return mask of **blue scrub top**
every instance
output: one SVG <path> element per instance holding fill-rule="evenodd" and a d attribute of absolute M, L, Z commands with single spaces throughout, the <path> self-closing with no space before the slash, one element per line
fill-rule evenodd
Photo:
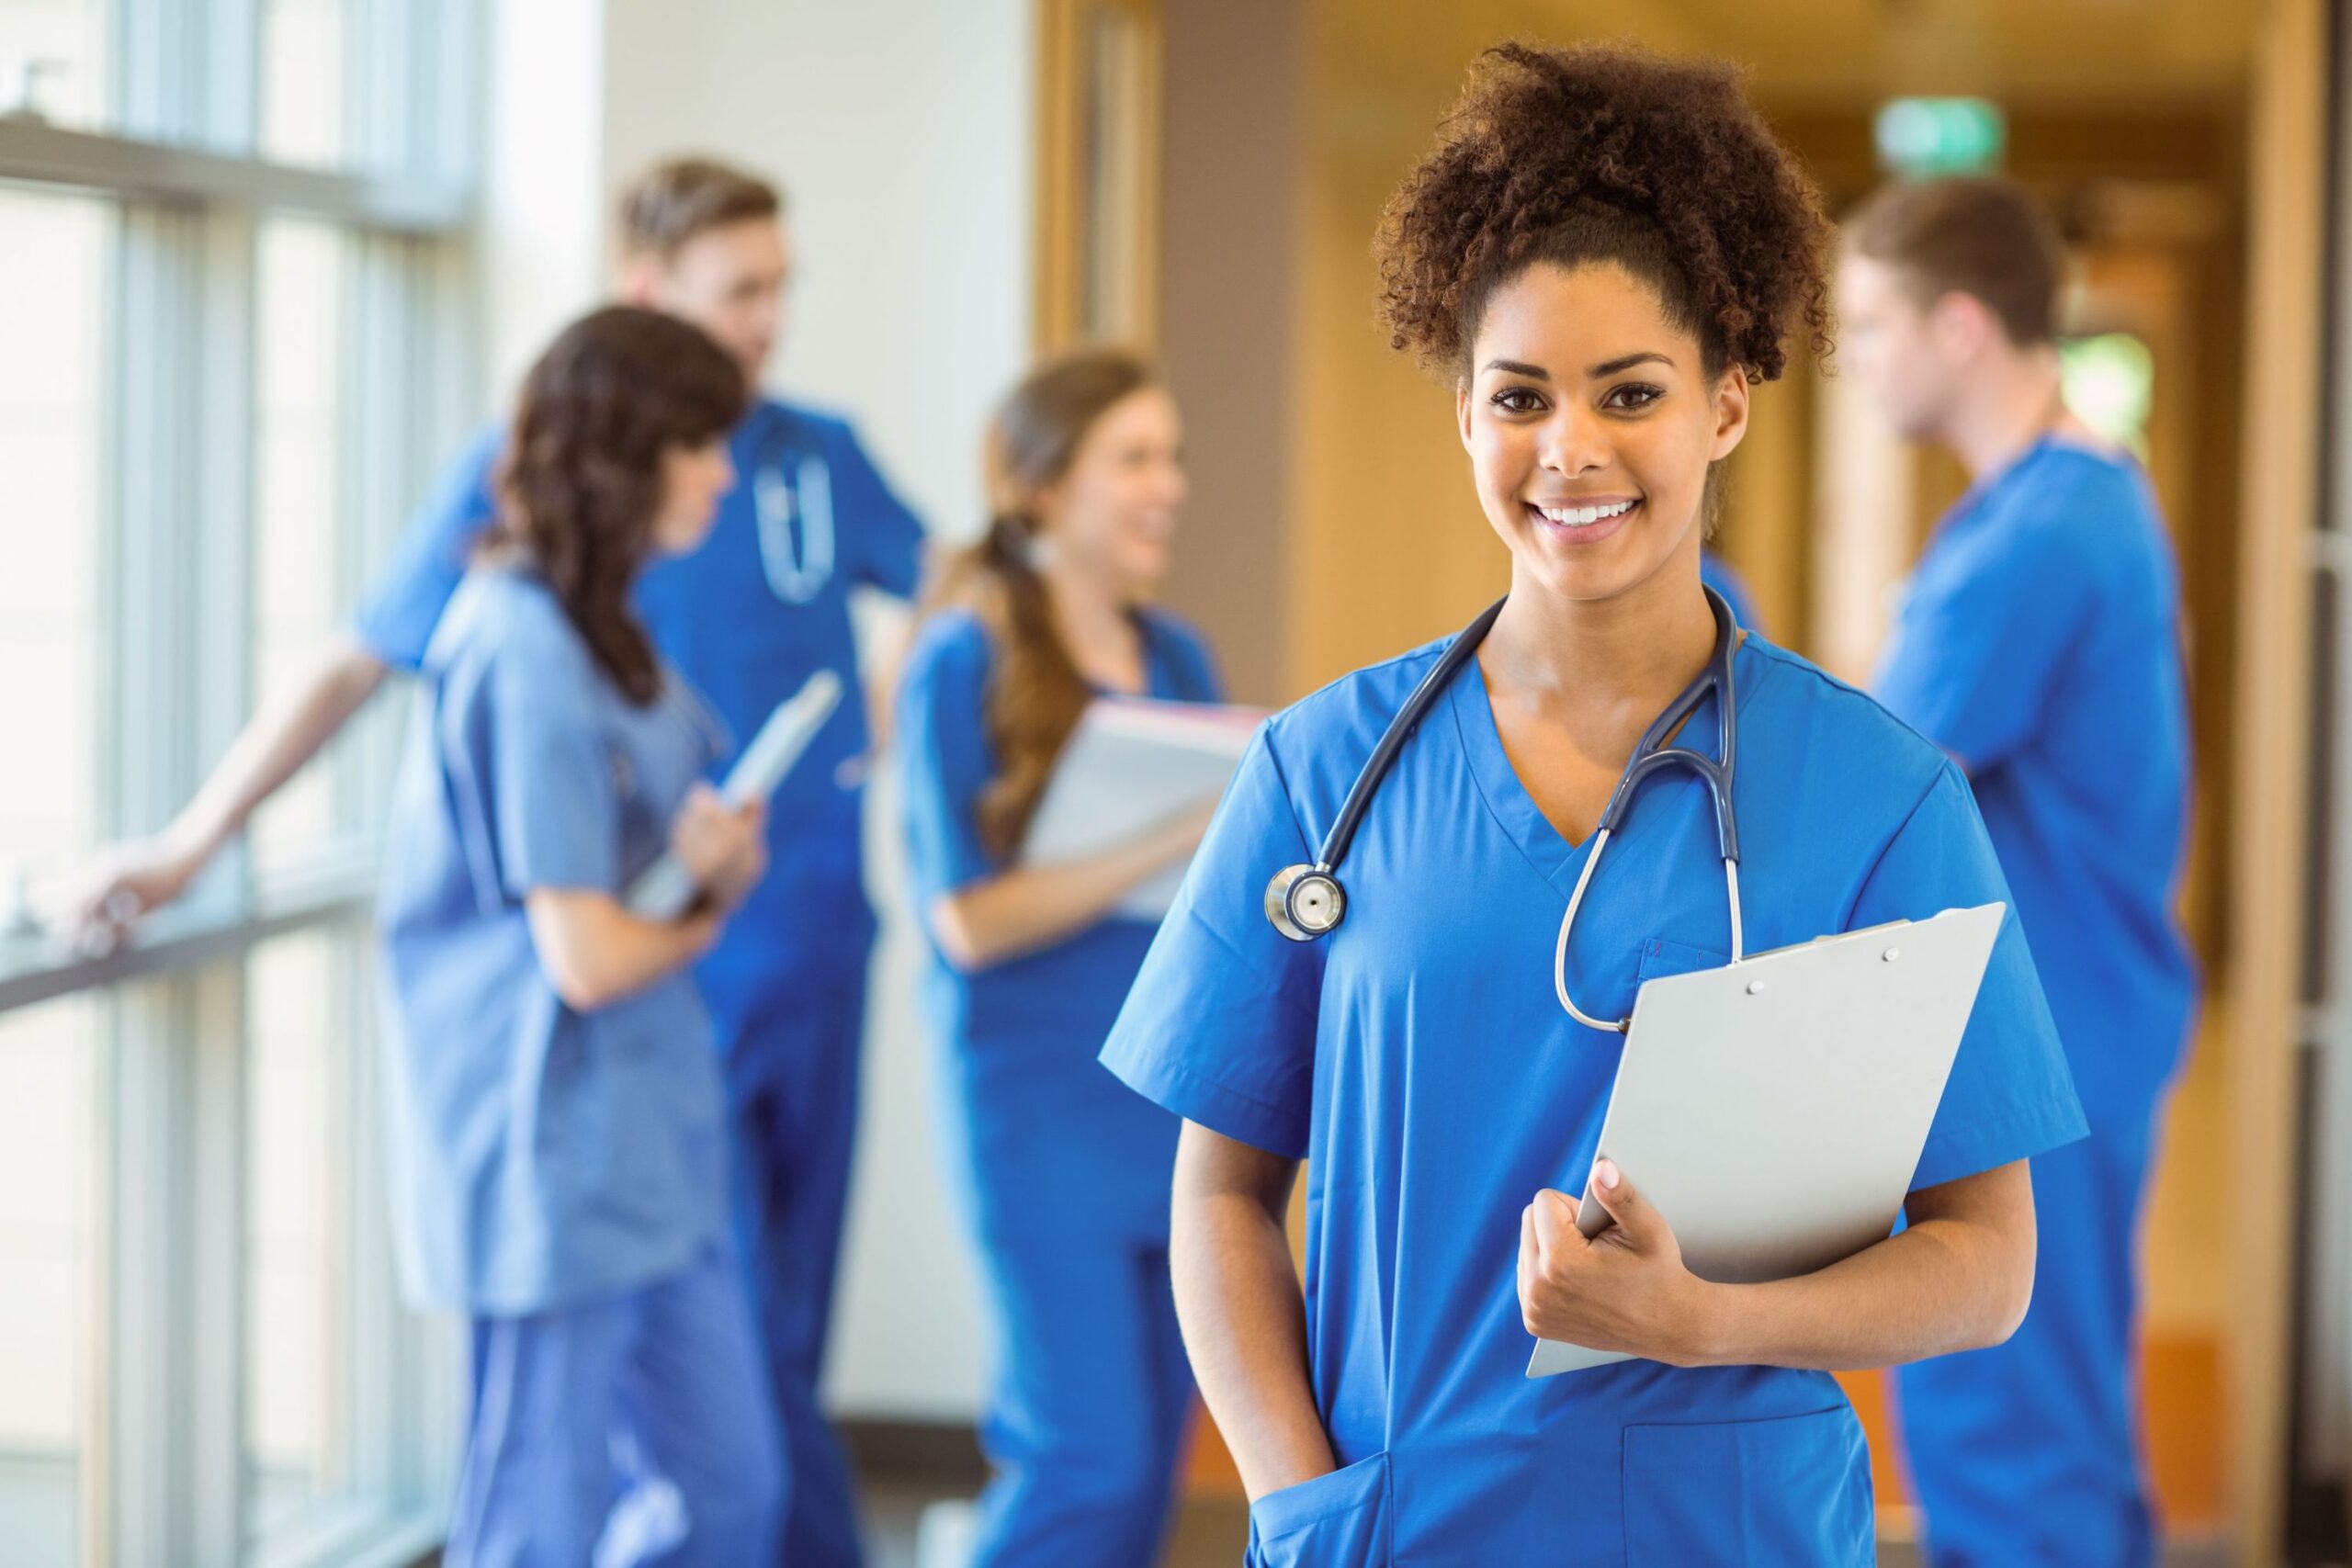
<path fill-rule="evenodd" d="M 673 675 L 651 705 L 634 706 L 603 672 L 549 590 L 522 570 L 481 568 L 468 576 L 451 600 L 422 662 L 424 683 L 395 789 L 378 923 L 384 958 L 402 1258 L 413 1293 L 428 1303 L 475 1314 L 522 1314 L 605 1297 L 679 1269 L 724 1230 L 726 1126 L 710 1023 L 691 976 L 681 971 L 590 1014 L 572 1010 L 555 995 L 531 941 L 523 900 L 536 888 L 618 891 L 662 853 L 675 810 L 721 747 L 713 718 Z"/>
<path fill-rule="evenodd" d="M 1474 661 L 1419 726 L 1367 813 L 1344 869 L 1349 918 L 1322 942 L 1294 944 L 1269 926 L 1262 890 L 1281 867 L 1310 860 L 1363 761 L 1441 650 L 1437 644 L 1349 676 L 1271 720 L 1252 744 L 1103 1052 L 1114 1071 L 1159 1103 L 1223 1134 L 1308 1164 L 1306 1292 L 1312 1390 L 1340 1465 L 1353 1468 L 1261 1500 L 1259 1530 L 1385 1531 L 1396 1562 L 1869 1562 L 1868 1462 L 1855 1416 L 1828 1374 L 1760 1367 L 1679 1370 L 1644 1360 L 1532 1382 L 1514 1280 L 1521 1210 L 1541 1188 L 1583 1190 L 1622 1048 L 1618 1035 L 1576 1025 L 1553 995 L 1553 942 L 1588 847 L 1566 843 L 1518 782 Z M 1860 694 L 1752 634 L 1734 657 L 1742 746 L 1736 773 L 1747 942 L 1752 952 L 2008 896 L 1962 777 L 1940 754 Z M 1623 1017 L 1643 978 L 1724 964 L 1729 926 L 1708 795 L 1686 771 L 1647 784 L 1588 893 L 1566 962 L 1571 990 L 1597 1017 Z M 2030 956 L 2013 919 L 2005 924 L 1912 1185 L 1921 1189 L 2023 1158 L 2080 1136 L 2083 1125 Z M 1718 730 L 1710 696 L 1684 728 L 1684 743 L 1709 750 Z"/>
<path fill-rule="evenodd" d="M 2143 1138 L 2150 1107 L 2177 1063 L 2194 1006 L 2198 976 L 2173 908 L 2188 822 L 2189 739 L 2177 572 L 2168 538 L 2145 475 L 2130 460 L 2049 438 L 1963 498 L 1939 525 L 1916 571 L 1873 687 L 1880 699 L 1963 764 L 2011 887 L 2094 1128 Z"/>
<path fill-rule="evenodd" d="M 1750 589 L 1743 577 L 1711 547 L 1702 551 L 1701 576 L 1702 582 L 1722 596 L 1733 610 L 1736 622 L 1744 629 L 1759 632 L 1764 629 Z"/>
<path fill-rule="evenodd" d="M 768 871 L 697 972 L 718 1023 L 721 1046 L 734 1050 L 763 1016 L 811 991 L 861 985 L 876 924 L 862 880 L 859 769 L 869 744 L 866 706 L 860 699 L 848 590 L 863 583 L 905 598 L 918 584 L 923 534 L 917 517 L 893 494 L 843 420 L 768 398 L 757 403 L 729 440 L 739 482 L 721 502 L 708 538 L 695 553 L 652 565 L 639 581 L 635 600 L 656 646 L 710 702 L 738 741 L 748 741 L 773 710 L 819 669 L 833 670 L 849 692 L 771 802 Z M 496 513 L 492 487 L 504 432 L 481 435 L 443 476 L 359 613 L 358 638 L 389 666 L 414 670 L 481 532 Z M 731 1064 L 739 1092 L 781 1065 L 738 1060 Z"/>
<path fill-rule="evenodd" d="M 976 1219 L 985 1235 L 1016 1235 L 1051 1224 L 1066 1234 L 1073 1198 L 1088 1211 L 1088 1229 L 1098 1235 L 1165 1238 L 1177 1120 L 1122 1086 L 1096 1059 L 1155 929 L 1147 922 L 1114 916 L 1037 952 L 968 975 L 949 964 L 928 936 L 923 1000 L 928 1023 L 945 1050 L 948 1085 L 962 1108 L 954 1134 L 964 1143 Z M 938 897 L 1002 872 L 1009 864 L 981 843 L 977 802 L 999 767 L 985 728 L 985 706 L 996 653 L 989 632 L 969 612 L 946 611 L 927 623 L 908 658 L 894 725 L 914 908 L 926 913 Z M 1170 613 L 1140 611 L 1151 697 L 1202 702 L 1221 700 L 1223 685 L 1199 635 Z M 1042 1194 L 1055 1198 L 1043 1219 L 1024 1201 Z"/>

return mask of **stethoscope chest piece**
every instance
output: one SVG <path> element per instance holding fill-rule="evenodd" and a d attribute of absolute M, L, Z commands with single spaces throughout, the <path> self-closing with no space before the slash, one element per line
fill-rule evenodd
<path fill-rule="evenodd" d="M 1345 918 L 1347 904 L 1345 893 L 1334 876 L 1320 868 L 1302 863 L 1284 868 L 1270 881 L 1264 895 L 1265 915 L 1283 937 L 1301 943 L 1315 941 L 1335 930 Z"/>

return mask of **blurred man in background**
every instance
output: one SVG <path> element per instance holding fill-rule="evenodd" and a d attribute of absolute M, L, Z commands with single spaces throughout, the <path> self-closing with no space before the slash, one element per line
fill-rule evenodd
<path fill-rule="evenodd" d="M 2041 1247 L 2033 1303 L 2022 1327 L 2005 1346 L 1912 1365 L 1897 1376 L 1904 1438 L 1936 1564 L 2132 1568 L 2153 1562 L 2155 1536 L 2138 1445 L 2136 1239 L 2160 1104 L 2188 1029 L 2198 983 L 2173 904 L 2187 834 L 2190 757 L 2176 560 L 2146 474 L 2065 409 L 2054 332 L 2066 255 L 2053 226 L 2013 182 L 1965 177 L 1886 187 L 1848 220 L 1840 275 L 1841 358 L 1905 438 L 1947 448 L 1966 467 L 1973 487 L 1935 527 L 1872 686 L 1883 703 L 1950 752 L 1968 773 L 2031 945 L 2092 1134 L 2031 1163 Z"/>

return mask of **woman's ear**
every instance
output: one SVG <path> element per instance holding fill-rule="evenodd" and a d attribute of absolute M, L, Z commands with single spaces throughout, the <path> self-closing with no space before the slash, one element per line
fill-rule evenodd
<path fill-rule="evenodd" d="M 1725 369 L 1716 385 L 1713 398 L 1717 423 L 1710 451 L 1710 461 L 1718 461 L 1728 456 L 1739 446 L 1747 424 L 1750 404 L 1750 387 L 1744 367 L 1733 366 Z"/>
<path fill-rule="evenodd" d="M 1456 395 L 1458 435 L 1465 450 L 1470 450 L 1472 440 L 1470 403 L 1471 387 L 1468 377 L 1464 377 L 1457 380 Z"/>

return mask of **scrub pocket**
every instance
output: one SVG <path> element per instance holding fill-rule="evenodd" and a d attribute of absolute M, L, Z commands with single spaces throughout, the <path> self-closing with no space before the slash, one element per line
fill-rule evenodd
<path fill-rule="evenodd" d="M 1642 942 L 1636 974 L 1636 986 L 1647 979 L 1726 966 L 1729 961 L 1727 953 L 1693 946 L 1661 938 L 1652 938 Z"/>
<path fill-rule="evenodd" d="M 1389 1568 L 1389 1457 L 1382 1452 L 1322 1476 L 1261 1496 L 1250 1508 L 1250 1538 L 1244 1568 Z"/>
<path fill-rule="evenodd" d="M 1624 1430 L 1623 1494 L 1627 1568 L 1866 1568 L 1876 1562 L 1874 1508 L 1866 1440 L 1850 1405 L 1785 1418 L 1709 1424 L 1630 1426 Z"/>

